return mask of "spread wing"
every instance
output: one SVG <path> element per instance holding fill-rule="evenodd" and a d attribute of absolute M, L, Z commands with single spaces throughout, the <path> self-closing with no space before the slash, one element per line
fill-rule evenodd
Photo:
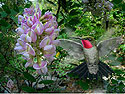
<path fill-rule="evenodd" d="M 83 48 L 81 44 L 72 40 L 64 39 L 60 39 L 60 41 L 59 46 L 66 50 L 70 56 L 71 56 L 75 59 L 80 59 L 78 60 L 84 59 Z"/>
<path fill-rule="evenodd" d="M 118 45 L 122 42 L 122 38 L 121 37 L 117 37 L 115 38 L 111 38 L 107 40 L 100 42 L 97 44 L 97 48 L 99 52 L 99 55 L 100 57 L 104 56 L 108 54 L 113 50 L 118 47 Z"/>

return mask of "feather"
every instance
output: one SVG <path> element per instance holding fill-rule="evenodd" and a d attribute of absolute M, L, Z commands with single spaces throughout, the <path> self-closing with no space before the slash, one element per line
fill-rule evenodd
<path fill-rule="evenodd" d="M 84 59 L 83 48 L 81 44 L 77 42 L 71 40 L 65 39 L 59 39 L 60 41 L 59 46 L 60 46 L 67 51 L 69 55 L 73 57 L 74 59 L 78 59 L 79 60 Z"/>
<path fill-rule="evenodd" d="M 118 45 L 122 42 L 122 38 L 121 37 L 117 37 L 115 38 L 111 38 L 107 40 L 100 42 L 97 44 L 97 48 L 99 52 L 99 55 L 100 57 L 104 56 L 108 54 L 113 50 L 118 47 Z"/>
<path fill-rule="evenodd" d="M 71 72 L 76 72 L 84 68 L 84 65 L 86 68 L 86 63 L 83 63 L 81 64 L 72 70 Z"/>

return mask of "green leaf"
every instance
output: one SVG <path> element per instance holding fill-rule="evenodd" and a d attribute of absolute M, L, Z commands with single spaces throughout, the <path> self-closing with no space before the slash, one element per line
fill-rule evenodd
<path fill-rule="evenodd" d="M 11 9 L 11 15 L 14 16 L 18 13 L 14 10 L 12 9 Z"/>
<path fill-rule="evenodd" d="M 112 65 L 110 66 L 117 66 L 121 64 L 119 61 L 114 61 L 108 64 Z"/>
<path fill-rule="evenodd" d="M 7 22 L 3 19 L 0 20 L 0 25 L 4 26 L 5 27 L 9 26 L 9 23 Z"/>
<path fill-rule="evenodd" d="M 32 82 L 35 82 L 36 80 L 32 75 L 27 72 L 24 72 L 23 74 L 26 79 Z"/>
<path fill-rule="evenodd" d="M 7 13 L 3 11 L 1 13 L 0 11 L 1 18 L 8 16 L 7 15 Z"/>
<path fill-rule="evenodd" d="M 17 24 L 18 24 L 18 18 L 17 17 L 11 16 L 10 18 Z"/>
<path fill-rule="evenodd" d="M 112 84 L 117 84 L 118 82 L 119 81 L 113 79 L 111 80 Z"/>
<path fill-rule="evenodd" d="M 115 69 L 117 70 L 114 70 L 115 73 L 120 74 L 125 74 L 125 72 L 124 72 L 121 70 Z"/>
<path fill-rule="evenodd" d="M 88 90 L 89 88 L 89 84 L 86 82 L 84 82 L 81 80 L 77 82 L 81 87 L 83 90 Z"/>
<path fill-rule="evenodd" d="M 14 4 L 14 8 L 13 9 L 17 12 L 19 12 L 19 9 L 16 4 Z"/>
<path fill-rule="evenodd" d="M 26 86 L 22 86 L 22 88 L 21 89 L 25 92 L 27 92 L 32 93 L 37 91 L 34 89 L 34 88 Z"/>
<path fill-rule="evenodd" d="M 116 57 L 112 55 L 108 56 L 108 59 L 113 60 L 111 61 L 115 60 Z"/>
<path fill-rule="evenodd" d="M 122 0 L 114 0 L 112 1 L 116 4 L 118 4 L 122 2 Z"/>
<path fill-rule="evenodd" d="M 33 4 L 32 3 L 30 0 L 25 6 L 24 8 L 31 8 L 29 7 Z"/>
<path fill-rule="evenodd" d="M 117 60 L 121 62 L 124 60 L 123 57 L 118 57 Z"/>
<path fill-rule="evenodd" d="M 38 83 L 40 84 L 51 84 L 55 82 L 52 80 L 43 80 Z"/>
<path fill-rule="evenodd" d="M 124 91 L 125 85 L 124 86 L 123 82 L 120 82 L 118 87 L 121 92 Z"/>
<path fill-rule="evenodd" d="M 12 13 L 11 12 L 8 6 L 6 5 L 2 5 L 3 10 L 8 14 Z"/>
<path fill-rule="evenodd" d="M 116 79 L 125 81 L 125 77 L 119 77 Z"/>

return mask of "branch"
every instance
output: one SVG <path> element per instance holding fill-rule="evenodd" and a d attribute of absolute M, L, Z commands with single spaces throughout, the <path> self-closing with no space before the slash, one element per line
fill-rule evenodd
<path fill-rule="evenodd" d="M 0 83 L 2 85 L 0 86 L 4 88 L 4 91 L 5 89 L 8 93 L 12 93 L 7 89 Z"/>
<path fill-rule="evenodd" d="M 58 19 L 58 15 L 60 10 L 61 4 L 60 5 L 60 0 L 58 0 L 58 9 L 56 15 L 57 20 Z"/>

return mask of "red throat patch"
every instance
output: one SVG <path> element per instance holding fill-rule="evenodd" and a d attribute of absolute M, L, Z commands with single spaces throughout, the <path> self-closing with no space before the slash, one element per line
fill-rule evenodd
<path fill-rule="evenodd" d="M 87 40 L 81 40 L 84 48 L 88 49 L 93 47 L 91 43 Z"/>

